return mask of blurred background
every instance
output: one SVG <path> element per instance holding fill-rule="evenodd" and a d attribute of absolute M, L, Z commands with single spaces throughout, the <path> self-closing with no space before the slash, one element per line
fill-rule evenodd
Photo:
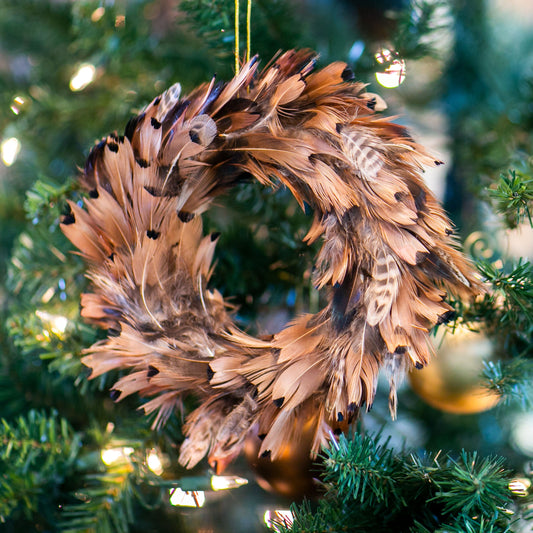
<path fill-rule="evenodd" d="M 265 512 L 284 508 L 311 490 L 317 467 L 308 468 L 306 449 L 288 451 L 286 464 L 258 465 L 241 458 L 229 471 L 234 489 L 214 491 L 204 486 L 210 476 L 204 463 L 191 474 L 176 467 L 177 448 L 182 439 L 179 415 L 156 435 L 138 411 L 137 397 L 114 405 L 107 392 L 116 375 L 88 382 L 79 354 L 102 335 L 79 320 L 79 295 L 86 285 L 81 263 L 57 227 L 67 197 L 81 199 L 74 180 L 93 144 L 110 131 L 122 131 L 129 118 L 171 84 L 179 80 L 186 93 L 216 73 L 219 80 L 233 76 L 234 1 L 186 0 L 124 1 L 0 0 L 0 299 L 2 326 L 0 333 L 0 416 L 5 422 L 0 438 L 0 529 L 8 531 L 263 531 Z M 528 499 L 533 455 L 533 419 L 530 390 L 533 322 L 532 227 L 529 208 L 533 199 L 533 7 L 530 0 L 374 0 L 253 0 L 251 46 L 265 63 L 279 50 L 309 46 L 320 54 L 319 64 L 345 60 L 368 89 L 382 96 L 396 121 L 409 126 L 415 138 L 446 164 L 427 171 L 426 180 L 449 212 L 468 251 L 495 292 L 471 309 L 456 301 L 459 319 L 434 335 L 439 356 L 436 365 L 407 378 L 400 392 L 398 421 L 389 420 L 386 382 L 373 408 L 361 421 L 361 432 L 382 431 L 396 450 L 477 450 L 481 454 L 501 454 L 523 483 L 524 498 Z M 300 242 L 310 222 L 283 189 L 273 193 L 247 183 L 205 216 L 205 231 L 221 231 L 213 286 L 234 297 L 241 326 L 257 333 L 275 332 L 294 315 L 319 305 L 310 277 L 313 252 Z M 181 488 L 198 491 L 185 507 L 174 480 L 187 478 Z M 242 29 L 247 2 L 241 2 Z M 531 531 L 525 521 L 517 531 Z"/>

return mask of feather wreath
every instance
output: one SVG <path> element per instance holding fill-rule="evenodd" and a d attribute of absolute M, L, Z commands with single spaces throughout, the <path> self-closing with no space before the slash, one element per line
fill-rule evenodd
<path fill-rule="evenodd" d="M 134 393 L 150 399 L 142 405 L 146 413 L 157 412 L 155 427 L 163 423 L 179 405 L 183 394 L 194 393 L 201 405 L 187 417 L 180 461 L 191 468 L 207 454 L 211 465 L 220 472 L 239 452 L 247 434 L 254 426 L 263 440 L 259 453 L 276 458 L 287 441 L 299 441 L 303 422 L 314 436 L 312 454 L 316 454 L 332 430 L 341 430 L 356 417 L 359 409 L 372 404 L 380 367 L 391 369 L 390 409 L 396 411 L 395 379 L 406 369 L 425 366 L 431 355 L 428 330 L 449 318 L 453 310 L 445 300 L 448 291 L 459 297 L 470 297 L 483 290 L 469 263 L 456 247 L 450 222 L 420 177 L 424 166 L 439 164 L 412 140 L 406 129 L 375 113 L 386 107 L 380 97 L 366 92 L 363 84 L 353 82 L 350 69 L 340 61 L 315 72 L 315 57 L 311 51 L 288 51 L 258 73 L 258 59 L 253 57 L 228 84 L 207 83 L 181 99 L 179 84 L 172 86 L 129 122 L 122 137 L 112 133 L 93 148 L 80 181 L 89 192 L 84 209 L 70 201 L 70 213 L 62 220 L 62 229 L 87 262 L 93 291 L 82 296 L 82 317 L 108 330 L 108 337 L 89 348 L 83 360 L 95 377 L 115 368 L 130 370 L 113 387 L 112 396 L 116 401 Z M 268 188 L 280 183 L 289 189 L 299 204 L 312 206 L 315 218 L 305 238 L 306 242 L 323 241 L 315 261 L 315 287 L 327 292 L 327 305 L 317 313 L 299 316 L 269 340 L 255 338 L 237 328 L 229 306 L 217 289 L 207 289 L 217 234 L 203 235 L 201 215 L 215 198 L 250 175 Z"/>

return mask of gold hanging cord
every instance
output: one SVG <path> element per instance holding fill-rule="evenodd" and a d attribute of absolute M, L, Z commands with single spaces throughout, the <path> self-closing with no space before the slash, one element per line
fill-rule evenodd
<path fill-rule="evenodd" d="M 247 0 L 247 9 L 246 24 L 247 38 L 246 59 L 247 63 L 250 59 L 251 47 L 251 18 L 252 0 Z"/>
<path fill-rule="evenodd" d="M 240 70 L 239 54 L 240 50 L 240 35 L 239 30 L 240 8 L 240 0 L 234 0 L 235 11 L 235 18 L 234 22 L 235 28 L 234 52 L 235 64 L 235 74 L 237 75 Z M 251 20 L 252 0 L 247 0 L 246 27 L 246 62 L 250 61 L 251 45 Z"/>
<path fill-rule="evenodd" d="M 235 49 L 234 47 L 235 70 L 235 75 L 239 74 L 239 50 L 240 46 L 239 37 L 239 29 L 240 1 L 236 0 L 234 2 L 235 10 L 234 8 L 235 17 L 234 26 L 235 36 L 234 43 Z"/>

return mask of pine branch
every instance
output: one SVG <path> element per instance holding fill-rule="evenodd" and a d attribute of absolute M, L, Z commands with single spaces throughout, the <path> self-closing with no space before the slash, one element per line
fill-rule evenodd
<path fill-rule="evenodd" d="M 468 308 L 463 302 L 455 301 L 454 305 L 457 313 L 461 320 L 468 324 L 472 324 L 477 328 L 481 323 L 483 329 L 490 337 L 494 339 L 502 357 L 533 357 L 531 340 L 533 333 L 533 266 L 529 261 L 519 260 L 517 264 L 511 262 L 502 264 L 502 262 L 492 263 L 485 260 L 477 260 L 476 265 L 482 275 L 490 286 L 489 290 L 482 299 L 477 300 Z"/>
<path fill-rule="evenodd" d="M 494 517 L 490 518 L 480 517 L 482 518 L 474 518 L 464 515 L 460 515 L 456 521 L 452 523 L 444 525 L 435 530 L 426 528 L 421 524 L 417 522 L 413 528 L 411 533 L 506 533 L 512 531 L 510 525 L 502 526 L 499 522 L 498 513 Z"/>
<path fill-rule="evenodd" d="M 180 9 L 184 11 L 187 17 L 188 22 L 200 38 L 206 42 L 215 52 L 219 58 L 227 58 L 232 56 L 235 37 L 235 32 L 233 19 L 234 15 L 234 0 L 226 0 L 215 2 L 211 0 L 183 0 L 180 4 Z"/>
<path fill-rule="evenodd" d="M 184 12 L 187 22 L 198 38 L 222 64 L 232 64 L 229 60 L 234 52 L 235 31 L 234 24 L 234 14 L 235 4 L 234 0 L 220 0 L 216 2 L 209 0 L 182 0 L 180 4 L 180 10 Z M 302 30 L 300 26 L 293 23 L 297 15 L 292 3 L 286 0 L 254 0 L 251 32 L 252 46 L 252 54 L 258 53 L 261 57 L 270 57 L 281 49 L 287 49 L 300 46 Z M 246 9 L 240 8 L 240 32 L 244 35 Z M 244 57 L 244 48 L 246 39 L 242 39 L 241 57 Z"/>
<path fill-rule="evenodd" d="M 499 182 L 489 190 L 489 195 L 494 201 L 497 212 L 504 216 L 504 220 L 509 228 L 516 228 L 526 217 L 529 223 L 533 228 L 533 221 L 531 215 L 531 208 L 533 204 L 533 179 L 528 175 L 522 172 L 515 170 L 509 170 L 508 175 L 501 173 Z"/>
<path fill-rule="evenodd" d="M 448 10 L 448 3 L 442 0 L 435 1 L 421 0 L 411 0 L 409 7 L 399 12 L 398 17 L 398 25 L 394 37 L 395 50 L 397 50 L 402 58 L 417 59 L 426 56 L 435 55 L 435 45 L 442 30 L 446 29 L 452 18 L 442 16 L 442 12 Z"/>
<path fill-rule="evenodd" d="M 80 502 L 64 505 L 58 530 L 70 533 L 92 532 L 105 533 L 128 533 L 130 524 L 134 521 L 134 513 L 133 508 L 135 497 L 135 478 L 132 474 L 129 465 L 120 465 L 103 474 L 86 475 L 83 479 L 84 485 L 81 490 L 76 491 L 76 499 Z"/>
<path fill-rule="evenodd" d="M 486 262 L 477 264 L 480 271 L 493 288 L 493 292 L 485 297 L 484 301 L 481 305 L 486 307 L 482 311 L 488 311 L 487 304 L 492 305 L 492 313 L 483 314 L 490 330 L 508 331 L 513 332 L 517 336 L 529 341 L 531 330 L 533 326 L 533 266 L 530 262 L 521 260 L 515 265 L 511 264 L 498 268 L 494 265 Z"/>
<path fill-rule="evenodd" d="M 387 448 L 387 443 L 380 445 L 378 436 L 375 440 L 356 433 L 351 440 L 342 437 L 327 450 L 325 482 L 333 482 L 340 498 L 345 501 L 354 500 L 366 506 L 371 506 L 377 504 L 389 505 L 389 498 L 393 501 L 401 501 L 401 495 L 397 493 L 394 481 L 395 460 L 391 449 Z"/>
<path fill-rule="evenodd" d="M 24 417 L 20 417 L 12 423 L 2 418 L 0 429 L 0 467 L 2 474 L 0 482 L 0 520 L 5 521 L 8 517 L 14 518 L 20 515 L 31 516 L 39 507 L 53 506 L 52 500 L 57 493 L 57 488 L 67 475 L 75 463 L 80 450 L 81 439 L 79 434 L 75 433 L 66 420 L 53 413 L 48 416 L 43 413 L 32 410 Z"/>
<path fill-rule="evenodd" d="M 386 442 L 381 444 L 378 438 L 356 434 L 348 438 L 342 435 L 324 451 L 325 480 L 327 491 L 324 499 L 314 506 L 308 503 L 293 507 L 294 521 L 291 525 L 281 524 L 277 527 L 283 532 L 302 533 L 333 531 L 418 532 L 441 531 L 508 532 L 511 516 L 505 509 L 511 505 L 511 494 L 508 488 L 510 473 L 504 467 L 504 459 L 497 457 L 479 458 L 477 454 L 463 451 L 457 459 L 442 453 L 419 456 L 415 454 L 393 452 Z"/>
<path fill-rule="evenodd" d="M 499 394 L 503 402 L 507 404 L 517 402 L 523 410 L 530 409 L 533 407 L 533 391 L 532 387 L 533 375 L 533 360 L 519 357 L 511 360 L 487 361 L 485 365 L 483 376 L 487 383 L 487 387 Z"/>
<path fill-rule="evenodd" d="M 477 330 L 481 328 L 495 344 L 494 353 L 499 361 L 487 363 L 483 373 L 487 387 L 497 392 L 505 404 L 517 403 L 526 409 L 533 400 L 531 381 L 533 370 L 533 345 L 531 341 L 533 337 L 533 265 L 528 261 L 520 260 L 516 263 L 504 263 L 499 259 L 493 263 L 479 258 L 476 262 L 477 267 L 489 286 L 487 293 L 480 299 L 467 306 L 464 302 L 458 301 L 453 302 L 457 315 L 456 323 L 460 321 Z M 456 326 L 451 324 L 452 329 Z"/>
<path fill-rule="evenodd" d="M 439 489 L 431 500 L 443 505 L 443 513 L 452 515 L 460 513 L 470 516 L 475 515 L 490 516 L 495 510 L 509 502 L 509 497 L 507 493 L 508 473 L 504 468 L 504 459 L 495 457 L 479 459 L 476 452 L 469 454 L 463 451 L 459 459 L 449 458 L 447 468 L 436 470 L 433 480 Z"/>
<path fill-rule="evenodd" d="M 109 431 L 101 432 L 95 429 L 96 443 L 96 450 L 85 454 L 78 462 L 78 476 L 76 489 L 71 492 L 71 502 L 63 506 L 56 525 L 58 531 L 69 533 L 128 533 L 139 515 L 139 508 L 144 511 L 157 509 L 162 513 L 169 510 L 169 489 L 180 485 L 180 481 L 171 478 L 172 468 L 164 478 L 154 474 L 147 465 L 146 452 L 155 446 L 150 433 L 145 440 L 137 438 L 120 439 L 117 433 L 111 440 Z M 101 450 L 111 449 L 118 451 L 118 457 L 109 464 L 104 464 Z"/>

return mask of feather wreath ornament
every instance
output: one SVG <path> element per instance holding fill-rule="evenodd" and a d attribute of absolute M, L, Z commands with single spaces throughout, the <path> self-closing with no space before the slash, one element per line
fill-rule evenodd
<path fill-rule="evenodd" d="M 112 134 L 93 147 L 80 180 L 88 192 L 84 210 L 72 201 L 61 227 L 87 263 L 93 291 L 82 295 L 82 317 L 108 331 L 108 337 L 89 348 L 83 360 L 95 377 L 116 368 L 130 370 L 113 385 L 112 396 L 116 401 L 134 393 L 150 398 L 142 407 L 146 413 L 156 412 L 155 427 L 164 423 L 188 392 L 198 396 L 200 406 L 187 417 L 179 462 L 191 468 L 207 454 L 210 464 L 219 472 L 237 455 L 252 427 L 263 439 L 259 452 L 276 459 L 285 442 L 298 442 L 303 430 L 312 432 L 312 455 L 318 452 L 332 430 L 344 430 L 363 407 L 372 405 L 381 366 L 390 370 L 390 410 L 396 412 L 395 382 L 404 369 L 424 367 L 432 354 L 428 330 L 451 317 L 452 307 L 444 300 L 448 291 L 459 297 L 469 298 L 482 290 L 471 265 L 457 249 L 450 222 L 420 177 L 424 166 L 439 164 L 414 142 L 405 128 L 376 113 L 386 107 L 381 97 L 365 92 L 364 84 L 354 83 L 348 65 L 337 62 L 315 72 L 315 55 L 307 50 L 285 52 L 260 72 L 255 57 L 228 83 L 207 82 L 183 98 L 178 83 L 156 98 L 127 125 L 123 136 Z M 314 212 L 314 220 L 305 238 L 309 244 L 321 238 L 322 244 L 315 261 L 315 286 L 327 294 L 327 305 L 317 313 L 299 316 L 269 340 L 255 338 L 236 327 L 230 307 L 218 290 L 207 288 L 218 235 L 203 235 L 201 215 L 216 197 L 250 176 L 266 187 L 286 186 L 303 208 L 305 202 Z"/>

